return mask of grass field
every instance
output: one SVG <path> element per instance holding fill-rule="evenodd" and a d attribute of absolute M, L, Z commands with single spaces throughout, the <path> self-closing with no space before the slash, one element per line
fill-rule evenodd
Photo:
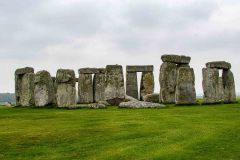
<path fill-rule="evenodd" d="M 10 159 L 8 160 L 23 159 L 31 160 L 40 159 L 57 159 L 61 160 L 74 159 L 124 159 L 128 160 L 135 159 L 190 160 L 199 160 L 203 159 L 220 160 L 240 160 L 240 104 L 228 104 L 230 105 L 192 106 L 171 107 L 164 109 L 118 109 L 114 106 L 107 109 L 86 109 L 70 110 L 51 108 L 45 109 L 23 108 L 14 108 L 0 107 L 0 160 Z"/>

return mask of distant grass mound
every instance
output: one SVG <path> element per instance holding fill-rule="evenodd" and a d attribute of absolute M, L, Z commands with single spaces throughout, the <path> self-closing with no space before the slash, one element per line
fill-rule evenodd
<path fill-rule="evenodd" d="M 124 159 L 128 160 L 133 159 L 192 160 L 204 160 L 208 159 L 215 160 L 240 160 L 240 104 L 229 104 L 227 105 L 215 105 L 170 107 L 165 109 L 118 109 L 114 106 L 107 109 L 87 109 L 71 110 L 51 108 L 45 109 L 23 108 L 10 108 L 4 107 L 0 108 L 0 160 L 27 159 L 35 160 L 36 159 L 59 160 L 76 159 Z"/>

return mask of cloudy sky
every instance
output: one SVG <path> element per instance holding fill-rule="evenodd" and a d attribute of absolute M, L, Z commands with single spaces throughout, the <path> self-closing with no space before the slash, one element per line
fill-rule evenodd
<path fill-rule="evenodd" d="M 159 67 L 162 63 L 160 58 L 162 54 L 184 54 L 192 57 L 191 66 L 194 68 L 196 77 L 196 88 L 198 93 L 202 93 L 202 88 L 201 83 L 202 79 L 201 70 L 205 65 L 206 62 L 214 60 L 224 60 L 232 63 L 232 67 L 235 77 L 237 91 L 240 92 L 240 0 L 120 0 L 13 0 L 0 0 L 0 71 L 1 75 L 0 82 L 0 92 L 14 92 L 14 72 L 16 68 L 30 66 L 34 67 L 36 72 L 44 69 L 49 71 L 54 76 L 58 68 L 70 68 L 76 71 L 82 67 L 103 67 L 108 64 L 136 65 L 153 64 L 155 71 L 156 92 L 159 92 L 159 84 L 158 79 L 159 71 Z"/>

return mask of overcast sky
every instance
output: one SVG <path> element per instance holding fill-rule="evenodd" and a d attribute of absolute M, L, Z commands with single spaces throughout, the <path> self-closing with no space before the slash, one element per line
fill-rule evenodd
<path fill-rule="evenodd" d="M 191 64 L 195 71 L 197 93 L 202 93 L 202 69 L 207 61 L 220 60 L 224 60 L 232 63 L 232 70 L 235 76 L 236 90 L 240 91 L 240 0 L 120 0 L 13 0 L 0 0 L 0 71 L 1 75 L 0 82 L 0 92 L 14 92 L 14 72 L 16 68 L 28 66 L 34 67 L 36 72 L 44 69 L 49 71 L 54 76 L 58 68 L 67 68 L 77 70 L 82 67 L 104 67 L 108 64 L 119 64 L 123 65 L 125 70 L 125 65 L 154 65 L 155 74 L 156 92 L 159 92 L 159 69 L 162 62 L 160 58 L 162 54 L 184 54 L 192 57 Z"/>

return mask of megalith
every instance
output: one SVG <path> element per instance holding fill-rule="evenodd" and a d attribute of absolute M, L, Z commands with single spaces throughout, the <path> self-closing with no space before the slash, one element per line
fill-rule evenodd
<path fill-rule="evenodd" d="M 15 71 L 15 87 L 16 105 L 19 106 L 33 106 L 34 104 L 34 69 L 30 67 L 26 67 L 24 68 L 20 68 Z"/>
<path fill-rule="evenodd" d="M 57 72 L 56 77 L 57 89 L 56 94 L 56 98 L 58 107 L 68 107 L 76 104 L 76 92 L 75 83 L 76 83 L 74 70 L 64 69 L 59 69 Z"/>
<path fill-rule="evenodd" d="M 40 71 L 35 74 L 35 81 L 34 94 L 35 106 L 39 107 L 43 107 L 54 103 L 55 101 L 55 94 L 53 80 L 49 72 L 44 70 L 42 71 Z"/>
<path fill-rule="evenodd" d="M 143 100 L 143 97 L 148 94 L 153 94 L 154 92 L 154 77 L 153 72 L 142 72 L 142 74 L 140 86 L 140 100 Z"/>
<path fill-rule="evenodd" d="M 82 73 L 79 74 L 78 89 L 79 103 L 93 103 L 93 87 L 92 74 L 80 74 Z"/>
<path fill-rule="evenodd" d="M 130 96 L 136 99 L 138 99 L 138 89 L 137 76 L 137 72 L 127 72 L 126 75 L 126 95 Z"/>
<path fill-rule="evenodd" d="M 93 92 L 94 94 L 93 93 L 94 102 L 97 102 L 104 101 L 105 97 L 105 69 L 99 69 L 99 73 L 96 73 L 93 78 Z"/>
<path fill-rule="evenodd" d="M 125 97 L 124 80 L 123 73 L 123 69 L 121 65 L 107 65 L 106 68 L 106 72 L 105 93 L 105 99 L 109 104 L 114 105 L 118 105 L 123 101 Z"/>
<path fill-rule="evenodd" d="M 224 103 L 231 103 L 236 102 L 236 96 L 235 85 L 234 78 L 233 74 L 231 70 L 223 70 L 223 76 L 222 74 L 223 82 L 224 98 Z"/>
<path fill-rule="evenodd" d="M 195 83 L 195 79 L 194 72 L 193 68 L 185 67 L 180 67 L 177 71 L 177 79 L 176 92 L 175 96 L 176 94 L 175 100 L 176 98 L 176 104 L 180 105 L 187 104 L 195 104 L 196 102 L 196 98 Z"/>

